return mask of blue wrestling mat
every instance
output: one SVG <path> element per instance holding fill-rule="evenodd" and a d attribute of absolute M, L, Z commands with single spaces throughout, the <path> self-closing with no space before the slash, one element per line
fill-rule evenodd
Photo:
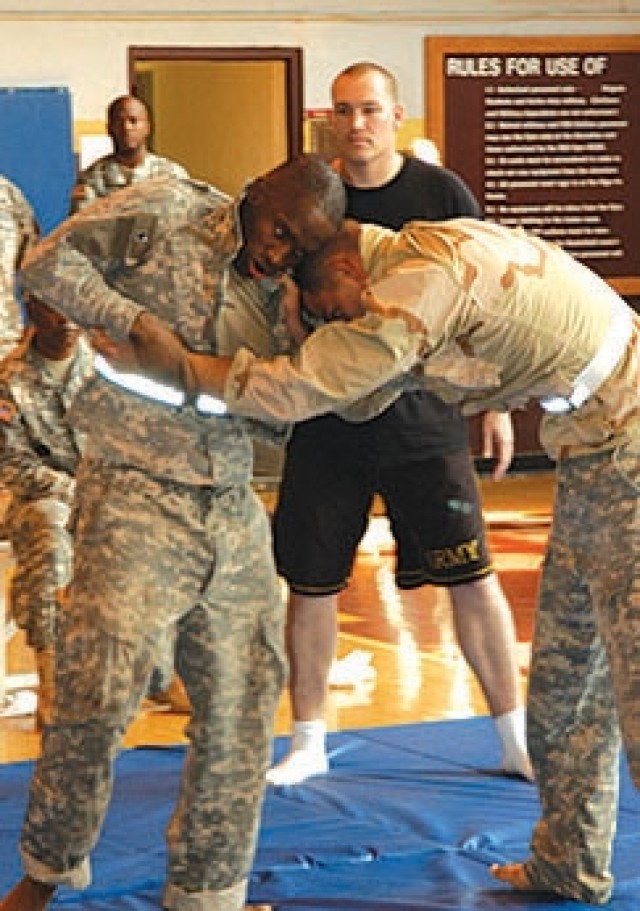
<path fill-rule="evenodd" d="M 267 790 L 259 846 L 251 878 L 250 901 L 270 903 L 279 911 L 505 911 L 586 911 L 594 906 L 516 892 L 495 882 L 488 873 L 489 863 L 526 857 L 529 835 L 539 812 L 535 786 L 495 774 L 499 749 L 490 718 L 474 719 L 342 732 L 330 735 L 332 773 L 302 786 Z M 91 911 L 151 911 L 160 908 L 165 862 L 164 832 L 176 794 L 184 747 L 127 750 L 118 758 L 115 795 L 94 860 L 94 885 L 83 893 L 60 891 L 52 908 Z M 636 911 L 640 906 L 640 799 L 623 767 L 620 814 L 614 861 L 616 891 L 608 911 Z M 5 891 L 20 874 L 17 844 L 33 763 L 0 766 L 0 891 Z M 283 754 L 288 741 L 279 738 L 275 746 L 276 759 Z"/>

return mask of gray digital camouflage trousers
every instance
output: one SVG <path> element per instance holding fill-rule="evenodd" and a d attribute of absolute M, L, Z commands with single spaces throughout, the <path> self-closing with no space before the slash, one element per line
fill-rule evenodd
<path fill-rule="evenodd" d="M 252 864 L 276 707 L 284 681 L 282 592 L 274 569 L 267 514 L 249 485 L 205 489 L 154 479 L 135 471 L 110 469 L 83 464 L 76 486 L 77 515 L 74 577 L 58 617 L 56 691 L 53 724 L 45 730 L 41 757 L 36 766 L 21 844 L 25 870 L 41 881 L 83 888 L 90 880 L 89 855 L 99 835 L 112 790 L 113 762 L 124 731 L 136 712 L 155 660 L 160 631 L 176 621 L 178 668 L 193 708 L 187 732 L 190 741 L 178 800 L 168 830 L 168 876 L 163 905 L 168 909 L 235 911 L 243 906 L 248 873 Z"/>
<path fill-rule="evenodd" d="M 532 855 L 526 866 L 532 883 L 579 901 L 602 905 L 610 898 L 613 884 L 610 863 L 617 816 L 620 731 L 636 787 L 640 784 L 640 518 L 640 452 L 627 448 L 559 463 L 553 523 L 543 570 L 534 638 L 527 710 L 528 744 L 540 793 L 542 813 L 531 840 Z"/>
<path fill-rule="evenodd" d="M 5 520 L 5 532 L 10 542 L 15 562 L 10 589 L 10 614 L 21 629 L 25 630 L 28 644 L 37 651 L 53 646 L 57 593 L 69 583 L 72 560 L 72 542 L 66 527 L 69 516 L 69 505 L 55 497 L 47 497 L 39 500 L 19 501 L 13 498 L 9 506 Z"/>

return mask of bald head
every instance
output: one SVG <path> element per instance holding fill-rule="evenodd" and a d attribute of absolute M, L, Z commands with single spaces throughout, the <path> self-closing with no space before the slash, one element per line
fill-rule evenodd
<path fill-rule="evenodd" d="M 385 86 L 388 96 L 394 104 L 399 101 L 399 89 L 397 80 L 395 76 L 391 71 L 377 63 L 370 61 L 359 61 L 350 65 L 337 74 L 332 83 L 332 98 L 335 102 L 336 93 L 338 84 L 342 81 L 356 80 L 362 77 L 377 76 Z"/>
<path fill-rule="evenodd" d="M 328 321 L 353 319 L 362 316 L 366 310 L 364 294 L 368 281 L 360 250 L 361 225 L 354 221 L 345 221 L 340 229 L 316 250 L 304 256 L 294 272 L 294 278 L 301 291 L 301 306 L 300 315 L 303 326 L 309 331 Z"/>
<path fill-rule="evenodd" d="M 316 250 L 305 255 L 296 268 L 294 274 L 294 279 L 302 291 L 316 292 L 327 285 L 332 273 L 336 270 L 356 271 L 358 275 L 365 275 L 360 254 L 360 240 L 361 226 L 353 220 L 345 220 L 338 231 Z"/>

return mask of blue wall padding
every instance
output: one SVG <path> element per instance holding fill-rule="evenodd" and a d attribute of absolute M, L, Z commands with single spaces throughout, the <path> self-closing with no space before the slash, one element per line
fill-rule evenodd
<path fill-rule="evenodd" d="M 45 88 L 0 88 L 0 171 L 21 189 L 33 207 L 43 233 L 47 233 L 67 216 L 70 192 L 75 178 L 75 162 L 73 150 L 71 101 L 69 90 L 63 87 Z"/>

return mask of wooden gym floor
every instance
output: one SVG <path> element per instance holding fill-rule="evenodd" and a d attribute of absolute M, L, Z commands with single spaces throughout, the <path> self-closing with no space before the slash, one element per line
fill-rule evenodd
<path fill-rule="evenodd" d="M 393 580 L 393 554 L 385 518 L 376 514 L 360 549 L 351 585 L 341 598 L 339 658 L 357 649 L 370 653 L 376 679 L 364 684 L 331 689 L 327 722 L 330 730 L 377 726 L 466 717 L 487 713 L 485 702 L 456 645 L 446 592 L 426 587 L 412 592 L 397 592 Z M 516 625 L 522 686 L 525 693 L 537 582 L 550 519 L 553 481 L 552 471 L 515 474 L 500 482 L 480 481 L 495 565 L 511 604 Z M 124 745 L 182 743 L 186 717 L 144 707 L 128 732 Z M 0 718 L 0 763 L 36 758 L 41 743 L 31 716 Z M 33 658 L 19 633 L 8 644 L 6 657 L 8 675 L 33 673 Z M 276 733 L 289 732 L 290 710 L 286 692 L 279 708 Z"/>

